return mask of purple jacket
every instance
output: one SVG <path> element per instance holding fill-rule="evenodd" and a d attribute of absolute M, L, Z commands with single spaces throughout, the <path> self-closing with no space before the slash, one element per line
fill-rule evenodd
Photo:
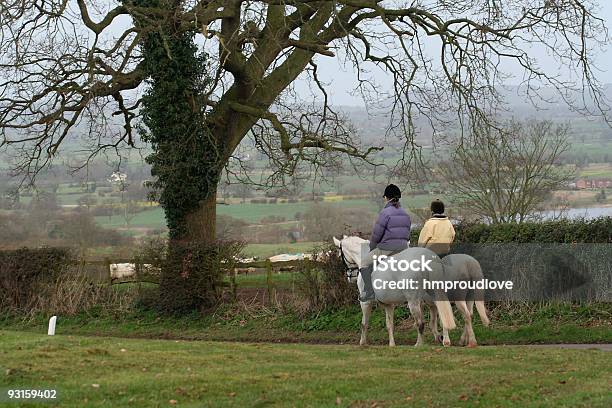
<path fill-rule="evenodd" d="M 381 211 L 374 227 L 370 241 L 370 251 L 377 247 L 384 250 L 392 250 L 390 251 L 405 249 L 408 245 L 410 237 L 411 221 L 410 217 L 402 207 L 395 207 L 392 203 L 388 203 L 382 211 Z"/>

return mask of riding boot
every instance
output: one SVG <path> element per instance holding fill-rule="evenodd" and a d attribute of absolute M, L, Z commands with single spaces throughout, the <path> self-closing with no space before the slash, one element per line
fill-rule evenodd
<path fill-rule="evenodd" d="M 360 302 L 367 302 L 374 299 L 375 297 L 371 276 L 373 271 L 373 265 L 371 265 L 360 269 L 360 273 L 364 284 L 364 293 L 360 295 Z"/>

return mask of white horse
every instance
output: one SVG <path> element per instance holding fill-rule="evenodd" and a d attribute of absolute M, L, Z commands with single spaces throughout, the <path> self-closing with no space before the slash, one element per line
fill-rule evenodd
<path fill-rule="evenodd" d="M 409 308 L 417 326 L 417 341 L 415 346 L 423 345 L 424 320 L 420 302 L 424 301 L 430 306 L 431 314 L 431 328 L 437 340 L 443 340 L 444 346 L 450 346 L 448 331 L 456 327 L 451 307 L 448 301 L 429 298 L 427 293 L 420 289 L 402 289 L 378 288 L 374 285 L 375 299 L 384 305 L 386 316 L 386 325 L 389 337 L 389 346 L 395 346 L 394 335 L 394 309 L 396 305 L 408 303 Z M 397 260 L 411 261 L 425 258 L 433 260 L 429 265 L 432 270 L 428 272 L 421 272 L 412 270 L 402 271 L 389 268 L 385 272 L 376 267 L 372 274 L 373 281 L 378 279 L 382 282 L 398 282 L 410 279 L 420 283 L 424 277 L 442 280 L 443 276 L 443 269 L 440 259 L 433 251 L 423 248 L 408 248 L 392 256 Z M 361 247 L 369 242 L 358 237 L 345 237 L 341 240 L 333 238 L 335 244 L 339 249 L 342 259 L 348 270 L 350 281 L 356 281 L 361 294 L 364 290 L 364 282 L 360 273 L 352 274 L 362 268 Z M 362 319 L 360 345 L 365 345 L 367 341 L 367 330 L 374 301 L 360 302 L 362 313 Z M 437 317 L 438 313 L 444 330 L 444 339 L 439 335 L 437 324 Z"/>

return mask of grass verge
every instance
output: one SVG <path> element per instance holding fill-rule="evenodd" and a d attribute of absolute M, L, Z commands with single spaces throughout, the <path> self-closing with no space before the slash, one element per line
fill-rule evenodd
<path fill-rule="evenodd" d="M 206 315 L 194 313 L 189 315 L 161 315 L 152 311 L 134 310 L 128 313 L 112 313 L 95 307 L 85 313 L 70 317 L 59 316 L 57 334 L 109 336 L 162 339 L 262 342 L 299 342 L 337 344 L 356 344 L 359 336 L 361 314 L 358 306 L 303 315 L 291 310 L 241 304 L 225 305 Z M 612 343 L 612 322 L 609 304 L 574 305 L 554 304 L 535 307 L 531 311 L 528 305 L 498 307 L 492 311 L 492 325 L 484 328 L 477 318 L 473 327 L 480 345 L 521 344 L 579 343 Z M 48 317 L 40 315 L 28 320 L 0 316 L 0 329 L 27 331 L 45 333 Z M 415 344 L 416 333 L 407 308 L 397 308 L 395 316 L 396 328 L 396 341 L 400 344 Z M 384 344 L 388 341 L 383 308 L 375 308 L 370 321 L 369 339 L 372 344 Z M 456 316 L 459 329 L 451 331 L 451 339 L 456 345 L 461 334 L 462 324 L 460 317 Z M 433 337 L 427 327 L 426 333 L 428 344 L 434 344 Z"/>

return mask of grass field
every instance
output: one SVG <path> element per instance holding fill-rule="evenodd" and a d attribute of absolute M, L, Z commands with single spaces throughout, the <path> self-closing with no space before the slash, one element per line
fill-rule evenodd
<path fill-rule="evenodd" d="M 469 406 L 528 407 L 608 407 L 612 403 L 609 380 L 612 374 L 607 352 L 592 350 L 535 349 L 527 347 L 485 347 L 470 349 L 429 347 L 418 349 L 411 347 L 359 347 L 346 345 L 261 344 L 148 340 L 70 336 L 48 336 L 24 332 L 0 331 L 0 364 L 3 389 L 44 388 L 58 390 L 59 401 L 44 406 L 79 407 L 155 407 L 176 406 L 187 407 L 218 406 L 375 407 L 412 406 L 453 407 Z M 34 407 L 40 404 L 14 404 L 21 407 Z"/>
<path fill-rule="evenodd" d="M 267 274 L 263 273 L 252 273 L 247 275 L 241 274 L 236 279 L 237 286 L 241 288 L 259 288 L 266 289 L 268 282 Z M 293 272 L 282 272 L 278 273 L 271 273 L 270 283 L 273 284 L 275 288 L 295 288 L 295 286 L 299 281 L 299 277 L 297 273 Z M 229 278 L 226 278 L 226 282 L 229 282 Z"/>
<path fill-rule="evenodd" d="M 339 309 L 308 313 L 301 313 L 292 309 L 292 303 L 285 297 L 285 303 L 280 306 L 254 304 L 250 303 L 226 304 L 206 314 L 192 313 L 177 315 L 163 315 L 151 310 L 134 309 L 117 313 L 96 307 L 74 316 L 60 316 L 57 334 L 88 335 L 186 340 L 242 341 L 253 342 L 301 342 L 335 344 L 342 343 L 357 344 L 361 319 L 360 307 L 356 305 Z M 565 304 L 550 304 L 532 308 L 527 305 L 490 310 L 492 325 L 485 328 L 477 318 L 473 327 L 480 345 L 574 343 L 612 343 L 612 331 L 610 327 L 610 304 L 571 305 Z M 0 315 L 0 329 L 44 333 L 46 329 L 48 316 L 39 315 L 27 320 Z M 413 345 L 416 340 L 416 333 L 409 311 L 404 307 L 397 307 L 395 315 L 397 345 Z M 368 338 L 372 344 L 386 344 L 388 340 L 383 307 L 375 307 L 371 317 Z M 250 291 L 257 287 L 265 297 L 265 275 L 239 276 L 238 287 Z M 274 287 L 285 290 L 299 289 L 299 278 L 290 274 L 273 274 Z M 454 330 L 450 332 L 452 343 L 457 345 L 462 330 Z M 431 331 L 426 328 L 426 343 L 435 343 Z M 118 289 L 129 291 L 130 285 L 117 285 Z M 458 326 L 462 327 L 461 318 L 456 314 Z"/>
<path fill-rule="evenodd" d="M 285 218 L 287 220 L 295 220 L 298 213 L 303 213 L 313 206 L 313 202 L 305 202 L 268 204 L 238 203 L 228 205 L 217 205 L 217 211 L 218 215 L 228 215 L 252 223 L 258 223 L 262 218 L 272 216 Z M 149 210 L 136 214 L 130 223 L 132 226 L 139 227 L 159 228 L 165 225 L 163 210 L 159 206 Z M 337 206 L 354 209 L 358 208 L 372 212 L 374 218 L 376 207 L 372 201 L 364 199 L 338 200 L 333 197 L 327 203 Z M 403 203 L 406 208 L 420 208 L 428 206 L 433 196 L 427 194 L 423 195 L 407 196 L 403 199 Z M 106 227 L 119 227 L 124 226 L 125 222 L 124 218 L 120 216 L 100 216 L 96 218 L 97 223 Z"/>
<path fill-rule="evenodd" d="M 579 176 L 584 177 L 590 179 L 612 179 L 612 164 L 593 164 L 588 166 L 581 170 Z"/>
<path fill-rule="evenodd" d="M 217 205 L 217 213 L 220 215 L 228 215 L 252 223 L 259 222 L 262 218 L 272 216 L 279 217 L 283 217 L 287 220 L 295 220 L 296 213 L 303 213 L 309 209 L 313 204 L 313 202 L 300 202 L 296 203 L 258 204 L 246 203 L 242 204 L 222 205 Z M 131 225 L 141 227 L 159 228 L 165 225 L 165 221 L 163 211 L 160 206 L 152 209 L 136 214 L 131 221 Z M 108 227 L 119 227 L 125 224 L 124 218 L 120 216 L 102 216 L 96 217 L 96 221 L 101 225 Z M 342 205 L 351 208 L 362 208 L 367 209 L 371 208 L 374 212 L 373 204 L 367 200 L 344 200 L 333 204 L 336 205 Z"/>

